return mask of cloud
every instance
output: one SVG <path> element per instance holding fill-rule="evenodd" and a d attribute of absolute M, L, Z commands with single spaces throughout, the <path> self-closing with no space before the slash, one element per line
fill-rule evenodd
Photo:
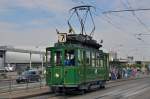
<path fill-rule="evenodd" d="M 65 10 L 68 9 L 68 6 L 70 9 L 70 4 L 69 0 L 14 0 L 15 4 L 14 5 L 18 7 L 22 7 L 28 9 L 40 9 L 52 11 L 61 12 L 67 11 Z"/>
<path fill-rule="evenodd" d="M 9 22 L 6 22 L 0 21 L 0 33 L 2 33 L 6 31 L 11 31 L 17 28 L 18 27 L 19 27 L 17 24 Z"/>
<path fill-rule="evenodd" d="M 49 18 L 44 18 L 42 19 L 34 19 L 29 23 L 28 24 L 32 26 L 44 26 L 49 24 L 50 20 Z"/>
<path fill-rule="evenodd" d="M 11 5 L 11 1 L 9 0 L 0 0 L 0 9 L 4 8 L 2 9 L 6 8 L 9 8 Z"/>
<path fill-rule="evenodd" d="M 35 29 L 23 31 L 5 31 L 2 33 L 0 33 L 1 34 L 0 39 L 0 45 L 4 45 L 4 44 L 8 45 L 19 46 L 21 45 L 26 46 L 49 46 L 53 44 L 55 41 L 56 43 L 56 38 L 57 36 L 55 35 L 56 33 L 54 29 L 48 28 L 46 29 Z"/>
<path fill-rule="evenodd" d="M 8 22 L 0 22 L 0 45 L 6 45 L 21 46 L 21 45 L 28 46 L 49 46 L 54 44 L 54 42 L 56 42 L 57 37 L 56 33 L 55 28 L 51 27 L 37 28 L 26 28 L 20 29 L 22 28 L 19 24 Z M 37 24 L 35 25 L 40 24 L 46 24 L 45 19 L 43 23 L 43 20 L 39 21 L 38 23 L 38 21 L 31 25 Z"/>

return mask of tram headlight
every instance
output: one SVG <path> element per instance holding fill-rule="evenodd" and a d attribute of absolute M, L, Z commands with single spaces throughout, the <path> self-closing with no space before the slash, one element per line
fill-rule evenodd
<path fill-rule="evenodd" d="M 57 79 L 60 75 L 58 73 L 55 74 L 55 75 Z"/>

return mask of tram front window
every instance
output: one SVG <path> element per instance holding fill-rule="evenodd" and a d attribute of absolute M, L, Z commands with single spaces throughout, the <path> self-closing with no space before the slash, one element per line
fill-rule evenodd
<path fill-rule="evenodd" d="M 48 66 L 52 65 L 50 64 L 51 60 L 51 51 L 47 50 L 46 57 L 47 66 Z"/>
<path fill-rule="evenodd" d="M 54 56 L 54 62 L 56 65 L 57 66 L 61 65 L 62 55 L 61 51 L 55 51 Z"/>
<path fill-rule="evenodd" d="M 75 55 L 74 50 L 65 50 L 65 58 L 64 65 L 67 66 L 74 66 L 75 64 Z"/>

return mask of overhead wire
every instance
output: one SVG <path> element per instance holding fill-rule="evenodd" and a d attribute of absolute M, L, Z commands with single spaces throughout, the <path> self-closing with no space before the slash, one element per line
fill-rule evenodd
<path fill-rule="evenodd" d="M 131 11 L 132 14 L 140 24 L 144 27 L 146 31 L 150 32 L 150 30 L 144 22 L 136 15 L 135 11 Z M 139 33 L 138 37 L 139 36 L 137 39 L 142 41 L 144 44 L 145 46 L 145 44 L 148 45 L 150 45 L 146 43 L 145 40 L 144 41 L 141 37 L 142 34 L 143 36 L 143 33 Z M 127 0 L 126 0 L 127 4 L 127 6 L 126 7 L 130 9 L 133 9 L 129 1 Z M 124 5 L 126 5 L 125 3 Z M 121 1 L 122 1 L 123 0 L 121 0 Z M 142 49 L 143 49 L 143 48 L 142 47 Z"/>
<path fill-rule="evenodd" d="M 98 15 L 94 13 L 97 17 L 99 17 L 103 20 L 111 25 L 118 30 L 124 32 L 124 30 L 119 26 L 118 26 L 115 24 L 114 23 L 110 17 L 106 15 L 105 16 L 104 18 L 99 16 L 100 15 Z M 134 34 L 130 33 L 129 34 L 131 35 L 135 38 Z M 141 42 L 143 40 L 141 39 L 140 39 Z M 98 7 L 97 8 L 98 10 Z M 137 38 L 136 39 L 137 41 Z M 139 41 L 139 40 L 138 40 L 138 41 Z"/>
<path fill-rule="evenodd" d="M 101 18 L 101 19 L 109 24 L 115 28 L 119 31 L 123 33 L 124 32 L 128 33 L 128 34 L 134 38 L 139 41 L 142 41 L 143 43 L 143 40 L 138 40 L 140 39 L 135 38 L 134 34 L 127 31 L 123 29 L 114 23 L 110 17 L 106 15 L 104 16 L 106 17 L 101 16 L 101 17 L 94 13 L 97 17 Z"/>
<path fill-rule="evenodd" d="M 135 11 L 131 11 L 133 16 L 135 16 L 135 17 L 140 24 L 150 33 L 150 30 L 144 22 L 136 15 Z M 129 8 L 132 9 L 133 9 L 129 1 L 127 0 L 126 0 Z"/>
<path fill-rule="evenodd" d="M 109 24 L 118 30 L 122 32 L 126 32 L 127 33 L 135 38 L 134 34 L 129 32 L 125 30 L 120 27 L 122 25 L 119 25 L 119 26 L 114 23 L 112 19 L 107 15 L 109 14 L 106 15 L 105 13 L 103 17 L 102 15 L 101 18 L 99 15 L 95 14 L 97 16 L 108 23 Z"/>
<path fill-rule="evenodd" d="M 110 14 L 121 19 L 125 19 L 130 22 L 133 21 L 131 22 L 135 22 L 135 20 L 130 18 L 123 15 L 121 15 L 114 13 L 112 13 Z M 137 22 L 136 21 L 136 23 L 137 23 Z"/>
<path fill-rule="evenodd" d="M 109 13 L 107 14 L 103 14 L 109 19 L 111 20 L 107 23 L 111 23 L 111 25 L 114 25 L 112 26 L 120 30 L 124 31 L 126 30 L 123 30 L 117 26 L 113 26 L 116 25 L 111 22 L 113 22 L 111 18 L 107 16 Z M 140 38 L 135 38 L 137 39 L 143 42 L 145 41 Z M 135 34 L 131 33 L 130 34 L 135 37 Z M 124 3 L 123 1 L 122 4 L 127 7 Z M 126 32 L 127 34 L 127 31 Z"/>
<path fill-rule="evenodd" d="M 134 34 L 127 31 L 121 28 L 119 24 L 119 27 L 117 23 L 117 26 L 113 21 L 108 15 L 109 14 L 105 15 L 104 19 L 103 17 L 99 17 L 104 20 L 118 30 L 122 32 L 126 32 L 127 33 L 133 37 L 137 40 L 141 42 L 145 42 L 144 43 L 146 42 L 144 40 L 140 38 L 136 38 Z M 106 20 L 106 18 L 107 18 L 107 19 Z"/>
<path fill-rule="evenodd" d="M 129 9 L 117 10 L 111 10 L 102 12 L 103 14 L 112 13 L 119 12 L 117 13 L 121 12 L 125 12 L 138 11 L 149 11 L 150 9 L 150 8 L 139 8 L 137 9 Z"/>
<path fill-rule="evenodd" d="M 108 16 L 108 14 L 100 14 L 102 15 L 102 16 L 101 18 L 98 14 L 94 14 L 97 16 L 111 25 L 115 28 L 122 32 L 126 31 L 120 28 L 122 27 L 117 26 L 119 25 L 114 24 L 113 20 Z M 96 6 L 97 10 L 103 10 L 101 9 L 97 7 Z M 103 16 L 103 15 L 104 15 L 104 19 Z M 130 32 L 130 34 L 131 34 L 131 33 Z"/>
<path fill-rule="evenodd" d="M 104 21 L 111 25 L 115 28 L 119 30 L 120 31 L 122 31 L 122 29 L 113 23 L 111 18 L 110 17 L 109 18 L 107 14 L 106 16 L 106 13 L 104 18 L 103 16 L 105 14 L 101 14 L 102 16 L 98 15 L 98 14 L 93 12 L 95 16 L 96 16 L 100 18 Z M 96 8 L 96 9 L 101 11 L 101 9 L 97 7 Z"/>
<path fill-rule="evenodd" d="M 125 29 L 124 31 L 120 26 L 118 26 L 115 24 L 114 23 L 111 18 L 107 15 L 105 13 L 105 18 L 101 17 L 100 18 L 105 21 L 111 25 L 115 28 L 119 30 L 119 31 L 123 31 L 124 33 Z M 121 1 L 124 7 L 125 6 L 127 9 L 128 7 L 125 3 Z M 141 38 L 136 38 L 136 39 L 141 41 L 144 42 Z M 135 37 L 135 34 L 131 33 L 128 33 L 131 35 Z M 102 10 L 100 8 L 96 7 L 98 10 Z M 78 2 L 78 3 L 81 2 L 80 0 Z M 99 16 L 95 14 L 95 15 L 99 17 Z M 130 10 L 129 8 L 128 10 Z M 84 4 L 85 4 L 86 3 L 84 3 Z M 106 18 L 107 18 L 107 19 L 106 20 Z M 126 31 L 126 32 L 127 32 L 128 31 Z M 82 3 L 83 3 L 83 2 L 82 2 Z"/>
<path fill-rule="evenodd" d="M 136 15 L 135 11 L 131 11 L 132 14 L 140 24 L 141 25 L 148 31 L 150 31 L 147 27 L 145 23 L 143 23 L 141 19 Z M 133 9 L 129 1 L 127 0 L 126 0 L 127 4 L 122 1 L 124 0 L 120 0 L 124 7 L 128 9 Z M 144 44 L 145 42 L 141 37 L 137 37 L 137 39 L 143 42 Z M 141 33 L 140 33 L 138 34 L 143 34 Z M 136 35 L 135 34 L 135 36 L 136 36 Z"/>
<path fill-rule="evenodd" d="M 106 15 L 105 14 L 105 18 L 108 18 L 104 21 L 107 21 L 107 23 L 111 24 L 111 25 L 117 29 L 122 31 L 122 29 L 114 24 L 111 18 Z M 144 44 L 146 42 L 144 40 L 140 38 L 135 38 L 138 39 L 140 42 L 141 40 Z M 137 18 L 140 22 L 140 25 L 142 21 L 139 20 L 138 16 Z M 131 35 L 135 37 L 134 34 L 131 34 Z M 146 27 L 144 28 L 147 28 L 144 24 L 142 24 Z M 123 5 L 126 6 L 126 4 Z M 102 17 L 101 16 L 101 18 L 102 18 Z M 104 18 L 103 17 L 103 19 L 104 19 Z M 108 20 L 108 19 L 109 19 L 110 20 Z"/>

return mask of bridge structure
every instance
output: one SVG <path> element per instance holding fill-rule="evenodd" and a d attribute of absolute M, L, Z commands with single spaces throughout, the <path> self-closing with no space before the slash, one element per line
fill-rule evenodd
<path fill-rule="evenodd" d="M 43 66 L 44 62 L 45 54 L 47 52 L 41 51 L 29 50 L 16 48 L 7 46 L 0 46 L 0 57 L 2 61 L 2 64 L 0 64 L 1 65 L 3 66 L 1 67 L 6 67 L 6 52 L 13 52 L 24 53 L 28 53 L 30 56 L 30 61 L 29 59 L 30 67 L 31 69 L 32 67 L 32 55 L 35 54 L 40 54 L 38 55 L 42 56 L 41 62 L 42 60 L 41 65 L 42 67 L 41 67 L 43 71 Z"/>

